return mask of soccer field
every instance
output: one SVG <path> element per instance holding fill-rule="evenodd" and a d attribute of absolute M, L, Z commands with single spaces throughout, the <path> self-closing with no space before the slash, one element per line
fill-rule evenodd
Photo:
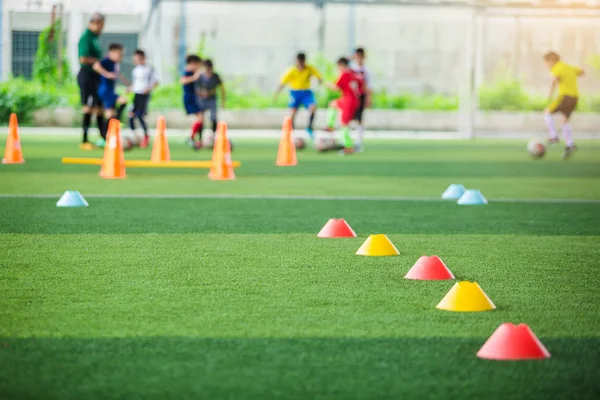
<path fill-rule="evenodd" d="M 233 158 L 242 162 L 235 181 L 209 182 L 203 169 L 128 169 L 126 180 L 102 180 L 97 166 L 61 165 L 61 156 L 100 157 L 102 152 L 80 153 L 74 137 L 22 136 L 25 165 L 0 165 L 0 399 L 577 399 L 600 398 L 600 142 L 579 142 L 579 151 L 569 161 L 561 161 L 561 148 L 551 148 L 543 160 L 530 160 L 523 141 L 371 141 L 363 153 L 345 157 L 305 151 L 298 153 L 299 166 L 283 168 L 274 166 L 278 143 L 267 140 L 237 140 Z M 477 281 L 497 307 L 495 311 L 468 313 L 442 311 L 434 308 L 457 281 L 413 281 L 402 278 L 421 255 L 439 255 L 459 280 Z M 543 361 L 492 361 L 476 358 L 476 353 L 502 322 L 527 323 L 553 356 Z M 490 200 L 487 206 L 458 206 L 455 202 L 437 200 L 451 182 L 479 189 Z M 396 257 L 361 257 L 354 254 L 369 234 L 385 233 L 402 253 Z M 360 236 L 353 239 L 320 239 L 315 236 L 329 218 L 345 218 Z M 56 208 L 56 202 L 65 190 L 79 190 L 90 204 L 87 208 Z M 194 153 L 176 140 L 171 141 L 171 159 L 211 159 L 208 151 Z M 150 149 L 126 152 L 126 158 L 150 159 Z"/>

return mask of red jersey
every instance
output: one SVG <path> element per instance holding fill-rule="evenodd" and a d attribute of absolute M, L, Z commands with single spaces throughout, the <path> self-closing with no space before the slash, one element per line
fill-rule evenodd
<path fill-rule="evenodd" d="M 355 99 L 358 101 L 362 85 L 355 73 L 351 70 L 348 70 L 341 73 L 335 85 L 342 91 L 342 98 L 346 100 Z"/>

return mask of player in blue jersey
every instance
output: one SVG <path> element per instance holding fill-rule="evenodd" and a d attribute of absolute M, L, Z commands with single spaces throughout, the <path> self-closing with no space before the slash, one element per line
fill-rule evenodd
<path fill-rule="evenodd" d="M 188 55 L 186 58 L 186 63 L 183 75 L 180 79 L 180 82 L 183 86 L 183 101 L 186 112 L 189 115 L 195 115 L 195 120 L 192 126 L 191 131 L 190 144 L 196 149 L 202 148 L 203 109 L 199 103 L 198 100 L 195 86 L 202 72 L 202 59 L 196 55 Z"/>
<path fill-rule="evenodd" d="M 109 45 L 108 55 L 101 60 L 94 63 L 93 68 L 100 76 L 100 83 L 98 89 L 98 96 L 101 100 L 105 110 L 105 125 L 103 128 L 103 136 L 105 139 L 109 120 L 113 118 L 120 120 L 123 111 L 127 103 L 127 97 L 116 94 L 116 83 L 118 78 L 126 84 L 130 84 L 120 73 L 120 64 L 123 54 L 123 44 L 114 43 Z"/>

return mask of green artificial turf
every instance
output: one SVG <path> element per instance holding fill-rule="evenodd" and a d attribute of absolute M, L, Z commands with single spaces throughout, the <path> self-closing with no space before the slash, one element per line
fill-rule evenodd
<path fill-rule="evenodd" d="M 128 170 L 124 181 L 106 181 L 98 178 L 98 167 L 60 165 L 60 156 L 87 156 L 64 138 L 23 137 L 26 165 L 0 166 L 0 194 L 53 194 L 48 197 L 0 197 L 0 399 L 287 399 L 597 399 L 600 394 L 600 274 L 600 202 L 519 202 L 534 199 L 600 200 L 600 146 L 594 142 L 582 143 L 580 152 L 570 161 L 560 161 L 560 149 L 551 149 L 545 160 L 528 160 L 523 143 L 508 141 L 408 141 L 374 142 L 365 153 L 350 157 L 302 152 L 298 168 L 274 167 L 275 141 L 237 142 L 234 157 L 243 163 L 234 182 L 210 182 L 202 170 Z M 452 313 L 434 308 L 455 282 L 421 282 L 402 279 L 415 261 L 422 255 L 439 254 L 459 280 L 477 281 L 496 305 L 498 310 L 480 313 Z M 528 323 L 553 356 L 545 361 L 503 362 L 480 360 L 474 354 L 502 322 Z M 325 200 L 254 198 L 87 197 L 89 208 L 55 208 L 59 195 L 69 188 L 85 195 L 119 194 L 152 195 L 182 194 L 344 196 L 388 197 L 384 200 Z M 459 206 L 452 202 L 416 200 L 394 201 L 389 197 L 438 197 L 451 182 L 479 188 L 491 200 L 488 206 Z M 353 254 L 370 233 L 386 233 L 402 254 L 396 257 L 360 257 Z M 330 217 L 345 217 L 360 237 L 340 240 L 318 239 L 315 234 Z M 171 151 L 174 159 L 209 159 L 208 152 L 192 153 L 174 141 Z M 149 151 L 135 151 L 126 157 L 148 158 Z"/>

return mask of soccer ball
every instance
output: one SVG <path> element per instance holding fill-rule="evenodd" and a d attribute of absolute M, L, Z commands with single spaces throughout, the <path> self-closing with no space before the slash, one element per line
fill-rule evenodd
<path fill-rule="evenodd" d="M 306 146 L 306 142 L 301 138 L 295 138 L 294 140 L 296 149 L 299 150 L 303 150 Z"/>
<path fill-rule="evenodd" d="M 331 138 L 321 138 L 317 143 L 315 147 L 318 152 L 326 152 L 332 149 L 335 145 L 336 144 L 335 139 Z"/>
<path fill-rule="evenodd" d="M 123 150 L 125 151 L 129 151 L 136 147 L 140 147 L 140 139 L 136 137 L 125 136 L 122 138 L 122 142 Z"/>
<path fill-rule="evenodd" d="M 527 149 L 530 155 L 534 158 L 541 158 L 545 155 L 546 149 L 546 148 L 545 144 L 540 141 L 539 140 L 534 138 L 530 140 L 527 146 Z"/>

